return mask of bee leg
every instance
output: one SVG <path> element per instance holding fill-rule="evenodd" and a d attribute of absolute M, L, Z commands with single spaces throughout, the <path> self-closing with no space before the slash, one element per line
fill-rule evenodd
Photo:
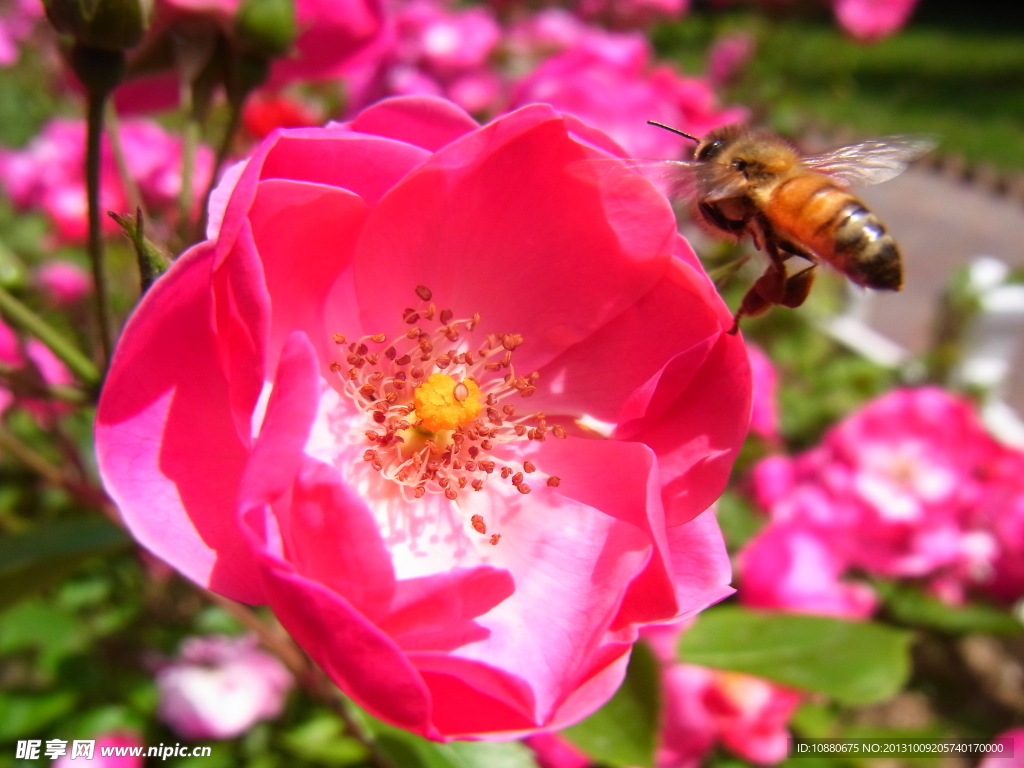
<path fill-rule="evenodd" d="M 747 316 L 758 316 L 767 311 L 771 306 L 781 304 L 784 300 L 787 280 L 784 266 L 780 263 L 773 263 L 759 279 L 753 284 L 744 297 L 739 308 L 734 316 L 734 323 L 728 334 L 733 335 L 737 334 L 740 318 Z"/>
<path fill-rule="evenodd" d="M 801 306 L 809 294 L 816 272 L 814 263 L 805 269 L 789 277 L 785 281 L 781 304 L 786 307 L 793 308 Z"/>

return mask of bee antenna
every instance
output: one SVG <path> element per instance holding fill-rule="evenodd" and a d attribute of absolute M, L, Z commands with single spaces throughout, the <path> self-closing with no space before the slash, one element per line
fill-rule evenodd
<path fill-rule="evenodd" d="M 650 125 L 656 126 L 677 134 L 697 143 L 700 144 L 700 139 L 675 128 L 666 125 L 656 121 L 650 120 L 646 121 Z"/>

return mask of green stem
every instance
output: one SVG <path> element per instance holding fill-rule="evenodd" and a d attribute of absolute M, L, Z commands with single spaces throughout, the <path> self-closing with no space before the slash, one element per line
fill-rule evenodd
<path fill-rule="evenodd" d="M 100 372 L 93 363 L 55 329 L 25 305 L 0 286 L 0 312 L 14 324 L 25 332 L 41 341 L 84 382 L 91 387 L 100 382 Z"/>
<path fill-rule="evenodd" d="M 108 92 L 99 92 L 95 89 L 90 91 L 88 98 L 87 125 L 86 182 L 87 187 L 89 235 L 88 248 L 93 270 L 96 309 L 103 354 L 103 366 L 109 364 L 113 343 L 109 310 L 109 291 L 104 260 L 100 205 L 101 144 L 103 132 L 105 104 Z"/>

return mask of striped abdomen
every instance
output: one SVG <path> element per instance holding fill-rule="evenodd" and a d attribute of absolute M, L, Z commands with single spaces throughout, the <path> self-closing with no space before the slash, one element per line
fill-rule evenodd
<path fill-rule="evenodd" d="M 860 285 L 878 289 L 899 290 L 902 286 L 902 272 L 899 252 L 895 242 L 879 219 L 856 198 L 825 176 L 809 172 L 786 178 L 775 187 L 768 201 L 765 212 L 777 235 L 805 248 L 829 263 Z"/>

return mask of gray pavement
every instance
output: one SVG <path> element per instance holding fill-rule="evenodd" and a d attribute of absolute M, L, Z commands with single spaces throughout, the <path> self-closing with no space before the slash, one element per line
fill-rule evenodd
<path fill-rule="evenodd" d="M 1006 196 L 944 176 L 929 168 L 915 167 L 887 183 L 855 190 L 865 203 L 884 221 L 899 243 L 905 262 L 904 290 L 899 293 L 874 293 L 869 302 L 867 319 L 870 325 L 913 353 L 922 352 L 928 344 L 940 296 L 953 269 L 981 255 L 996 257 L 1010 265 L 1024 267 L 1024 204 L 1018 199 Z M 1024 413 L 1024 373 L 1019 352 L 1008 390 L 1008 400 L 1020 413 Z"/>

